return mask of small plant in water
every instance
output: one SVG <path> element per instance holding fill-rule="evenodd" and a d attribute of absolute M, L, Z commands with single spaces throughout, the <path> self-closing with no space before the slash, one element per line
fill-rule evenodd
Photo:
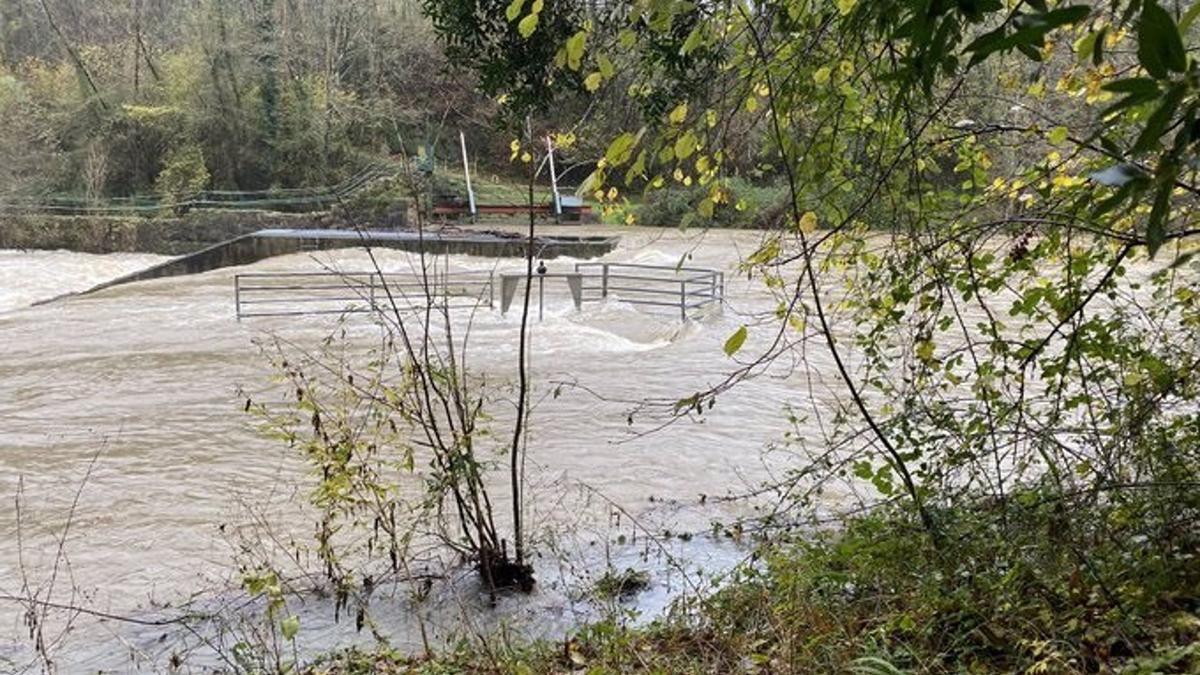
<path fill-rule="evenodd" d="M 625 600 L 644 591 L 649 588 L 652 579 L 647 571 L 630 568 L 620 571 L 610 567 L 596 582 L 593 588 L 596 595 L 603 599 L 612 599 Z"/>

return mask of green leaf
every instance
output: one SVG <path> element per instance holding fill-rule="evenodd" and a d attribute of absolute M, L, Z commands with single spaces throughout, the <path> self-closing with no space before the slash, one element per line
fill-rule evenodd
<path fill-rule="evenodd" d="M 1149 74 L 1157 79 L 1165 79 L 1168 75 L 1168 71 L 1182 72 L 1186 70 L 1187 61 L 1180 33 L 1169 13 L 1152 0 L 1143 7 L 1141 18 L 1138 25 L 1138 46 L 1137 53 L 1139 61 Z"/>
<path fill-rule="evenodd" d="M 1082 62 L 1091 58 L 1093 54 L 1097 40 L 1100 39 L 1102 31 L 1092 31 L 1075 43 L 1075 53 L 1078 61 Z"/>
<path fill-rule="evenodd" d="M 282 620 L 280 626 L 282 635 L 285 639 L 290 641 L 294 639 L 298 632 L 300 627 L 300 621 L 298 617 L 293 615 Z"/>
<path fill-rule="evenodd" d="M 1136 153 L 1146 151 L 1156 147 L 1160 139 L 1166 132 L 1169 125 L 1185 94 L 1185 86 L 1181 84 L 1172 88 L 1163 98 L 1159 106 L 1148 119 L 1145 126 L 1135 142 L 1131 152 Z"/>
<path fill-rule="evenodd" d="M 728 338 L 725 343 L 723 349 L 725 354 L 731 357 L 741 349 L 747 338 L 748 332 L 746 326 L 743 325 Z"/>
<path fill-rule="evenodd" d="M 1056 9 L 1046 13 L 1041 16 L 1042 26 L 1047 31 L 1063 26 L 1078 23 L 1085 19 L 1091 14 L 1092 8 L 1087 5 L 1075 5 Z"/>
<path fill-rule="evenodd" d="M 1102 86 L 1103 90 L 1115 93 L 1139 95 L 1144 96 L 1157 96 L 1159 93 L 1159 86 L 1156 80 L 1150 78 L 1140 77 L 1133 77 L 1107 83 Z"/>
<path fill-rule="evenodd" d="M 1131 94 L 1101 111 L 1100 116 L 1102 119 L 1108 117 L 1121 110 L 1146 103 L 1153 100 L 1158 97 L 1158 92 L 1151 94 L 1147 93 L 1139 94 Z"/>
<path fill-rule="evenodd" d="M 601 54 L 597 59 L 598 69 L 604 79 L 611 79 L 615 74 L 615 66 L 609 58 L 605 55 Z"/>
<path fill-rule="evenodd" d="M 1050 130 L 1047 135 L 1047 138 L 1050 143 L 1054 145 L 1060 145 L 1068 139 L 1069 131 L 1065 126 L 1059 126 Z"/>
<path fill-rule="evenodd" d="M 1179 23 L 1179 33 L 1184 36 L 1192 24 L 1200 14 L 1200 3 L 1193 2 L 1191 5 L 1183 15 Z"/>
<path fill-rule="evenodd" d="M 646 161 L 646 152 L 643 148 L 639 153 L 637 157 L 625 174 L 625 181 L 626 185 L 632 185 L 636 179 L 645 177 Z"/>
<path fill-rule="evenodd" d="M 578 71 L 581 66 L 586 42 L 588 35 L 586 31 L 579 31 L 567 40 L 565 46 L 568 67 L 572 70 Z"/>
<path fill-rule="evenodd" d="M 538 14 L 529 14 L 518 23 L 518 31 L 521 36 L 526 39 L 530 37 L 536 32 L 538 25 Z"/>
<path fill-rule="evenodd" d="M 616 167 L 624 164 L 630 159 L 633 147 L 638 138 L 632 133 L 627 132 L 622 134 L 612 141 L 605 153 L 605 158 L 609 165 Z"/>
<path fill-rule="evenodd" d="M 1108 31 L 1108 27 L 1106 26 L 1101 28 L 1098 34 L 1097 40 L 1095 41 L 1092 53 L 1092 62 L 1094 66 L 1099 67 L 1103 63 L 1104 53 L 1104 46 Z"/>
<path fill-rule="evenodd" d="M 875 474 L 873 467 L 868 461 L 859 461 L 854 464 L 852 468 L 853 474 L 857 477 L 864 480 L 871 480 Z"/>
<path fill-rule="evenodd" d="M 599 88 L 603 82 L 603 75 L 599 72 L 593 72 L 586 77 L 584 81 L 584 87 L 589 92 L 594 92 L 599 89 Z"/>
<path fill-rule="evenodd" d="M 525 0 L 513 0 L 508 6 L 506 10 L 506 18 L 510 23 L 516 20 L 523 8 Z"/>
<path fill-rule="evenodd" d="M 1019 28 L 1010 34 L 1008 25 L 1004 25 L 982 36 L 971 43 L 963 50 L 974 54 L 969 65 L 974 66 L 993 53 L 1007 51 L 1015 48 L 1035 60 L 1041 61 L 1040 49 L 1044 43 L 1046 34 L 1055 29 L 1067 25 L 1077 23 L 1088 17 L 1092 9 L 1085 5 L 1074 5 L 1039 14 L 1021 14 L 1012 22 Z"/>
<path fill-rule="evenodd" d="M 690 32 L 679 53 L 683 56 L 687 56 L 702 44 L 704 37 L 703 28 L 705 24 L 702 23 Z"/>
<path fill-rule="evenodd" d="M 1153 258 L 1165 240 L 1166 236 L 1167 223 L 1170 207 L 1170 198 L 1174 187 L 1173 180 L 1163 182 L 1159 187 L 1156 193 L 1154 203 L 1147 223 L 1146 238 L 1147 249 L 1149 257 Z"/>
<path fill-rule="evenodd" d="M 695 152 L 698 142 L 698 140 L 693 132 L 689 130 L 678 139 L 674 145 L 674 152 L 677 159 L 681 160 L 685 160 Z"/>

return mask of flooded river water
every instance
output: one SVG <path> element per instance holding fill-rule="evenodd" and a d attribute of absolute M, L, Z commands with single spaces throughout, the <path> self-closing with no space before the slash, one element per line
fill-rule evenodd
<path fill-rule="evenodd" d="M 120 614 L 134 614 L 228 586 L 235 557 L 221 529 L 246 518 L 248 504 L 286 503 L 303 481 L 303 468 L 281 444 L 257 433 L 237 391 L 263 392 L 272 372 L 253 339 L 274 334 L 310 347 L 330 332 L 334 320 L 320 317 L 235 319 L 232 276 L 246 271 L 363 270 L 368 262 L 362 250 L 292 255 L 205 274 L 137 283 L 34 307 L 33 302 L 81 289 L 161 260 L 147 255 L 95 256 L 61 252 L 0 252 L 0 541 L 0 594 L 19 595 L 24 583 L 37 587 L 58 570 L 56 600 Z M 759 377 L 724 397 L 700 422 L 684 421 L 641 437 L 645 424 L 629 425 L 630 400 L 678 398 L 717 384 L 736 366 L 721 350 L 733 330 L 776 307 L 759 282 L 736 275 L 737 261 L 759 243 L 754 233 L 711 232 L 706 235 L 631 229 L 604 260 L 716 268 L 727 272 L 727 303 L 723 312 L 683 324 L 676 314 L 610 302 L 575 312 L 564 289 L 549 284 L 545 320 L 532 326 L 531 364 L 537 403 L 529 440 L 529 479 L 539 497 L 534 522 L 572 530 L 581 527 L 579 504 L 599 495 L 658 528 L 702 532 L 740 508 L 701 498 L 755 485 L 776 470 L 763 451 L 786 431 L 785 405 L 810 401 L 812 389 L 833 375 L 819 367 Z M 129 644 L 145 637 L 80 616 L 77 629 L 58 648 L 69 662 L 125 668 L 132 652 L 141 653 L 146 670 L 162 665 L 150 647 Z M 482 311 L 474 320 L 471 351 L 474 369 L 503 380 L 514 375 L 519 312 Z M 30 655 L 19 606 L 0 603 L 0 666 L 25 664 Z M 516 271 L 521 261 L 450 256 L 450 269 Z M 390 270 L 411 270 L 411 255 L 380 250 L 381 265 Z M 371 340 L 374 333 L 365 317 L 351 320 L 349 339 Z M 556 380 L 579 383 L 556 397 L 546 396 Z M 58 555 L 58 540 L 72 512 L 64 559 Z M 746 353 L 770 336 L 752 330 Z M 573 260 L 554 260 L 550 271 L 567 271 Z M 737 555 L 713 550 L 699 553 L 728 561 Z M 581 530 L 579 542 L 596 536 Z"/>

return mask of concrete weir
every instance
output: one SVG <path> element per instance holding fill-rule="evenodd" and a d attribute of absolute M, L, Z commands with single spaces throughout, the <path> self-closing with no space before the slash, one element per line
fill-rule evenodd
<path fill-rule="evenodd" d="M 228 240 L 204 249 L 98 285 L 81 293 L 86 294 L 121 284 L 159 278 L 201 273 L 220 268 L 250 264 L 270 257 L 303 252 L 366 246 L 414 251 L 424 251 L 431 254 L 458 254 L 488 257 L 521 257 L 525 255 L 527 241 L 523 237 L 481 232 L 456 231 L 452 233 L 437 232 L 326 230 L 304 229 L 264 229 Z M 556 236 L 535 238 L 535 255 L 542 259 L 550 259 L 562 256 L 584 259 L 599 257 L 613 250 L 619 241 L 619 237 L 601 236 Z"/>

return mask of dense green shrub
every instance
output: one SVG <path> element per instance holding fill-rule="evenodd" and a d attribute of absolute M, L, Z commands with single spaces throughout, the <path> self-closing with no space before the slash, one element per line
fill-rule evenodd
<path fill-rule="evenodd" d="M 649 190 L 642 201 L 630 208 L 638 224 L 652 226 L 707 227 L 765 229 L 776 226 L 787 211 L 787 190 L 781 186 L 773 184 L 759 185 L 741 178 L 729 179 L 727 186 L 731 195 L 729 203 L 716 206 L 710 219 L 697 212 L 697 206 L 708 193 L 708 187 L 674 185 L 658 190 Z"/>
<path fill-rule="evenodd" d="M 209 182 L 210 176 L 205 164 L 203 152 L 198 146 L 189 145 L 174 150 L 168 155 L 165 164 L 156 181 L 156 192 L 168 203 L 177 203 L 187 199 L 196 193 L 206 188 Z"/>

